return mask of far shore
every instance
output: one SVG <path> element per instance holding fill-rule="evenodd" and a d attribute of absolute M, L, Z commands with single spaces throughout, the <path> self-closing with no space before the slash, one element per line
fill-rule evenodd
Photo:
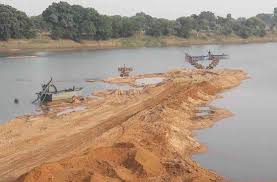
<path fill-rule="evenodd" d="M 47 37 L 32 39 L 24 39 L 4 41 L 0 41 L 0 53 L 6 53 L 10 54 L 23 52 L 42 51 L 62 51 L 84 49 L 96 50 L 103 49 L 133 48 L 148 47 L 158 47 L 181 46 L 197 45 L 220 44 L 239 44 L 258 43 L 277 42 L 277 34 L 269 34 L 264 37 L 250 37 L 246 39 L 241 38 L 236 36 L 211 36 L 195 38 L 184 39 L 173 36 L 161 37 L 137 36 L 132 37 L 128 38 L 114 39 L 97 41 L 95 40 L 84 40 L 79 43 L 71 40 L 53 40 Z"/>

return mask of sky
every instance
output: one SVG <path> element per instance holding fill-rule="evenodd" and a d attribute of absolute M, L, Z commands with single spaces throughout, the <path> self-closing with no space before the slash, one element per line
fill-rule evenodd
<path fill-rule="evenodd" d="M 218 16 L 225 16 L 229 13 L 231 13 L 233 17 L 237 18 L 240 17 L 249 17 L 254 16 L 259 13 L 272 13 L 274 8 L 277 7 L 277 0 L 263 0 L 265 1 L 257 0 L 62 0 L 72 4 L 77 4 L 81 5 L 85 7 L 92 7 L 102 14 L 113 15 L 131 16 L 138 12 L 144 12 L 150 15 L 155 17 L 171 19 L 175 19 L 182 16 L 188 16 L 192 14 L 198 14 L 202 11 L 210 11 L 214 12 Z M 54 2 L 58 2 L 61 0 L 0 0 L 0 4 L 7 4 L 27 13 L 28 16 L 38 15 L 51 4 Z"/>

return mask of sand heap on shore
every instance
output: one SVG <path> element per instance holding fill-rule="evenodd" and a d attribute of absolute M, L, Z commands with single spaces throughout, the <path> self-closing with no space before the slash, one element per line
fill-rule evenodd
<path fill-rule="evenodd" d="M 178 70 L 161 75 L 167 79 L 164 83 L 152 86 L 147 86 L 138 92 L 130 91 L 132 93 L 113 91 L 101 92 L 102 99 L 87 100 L 73 107 L 84 106 L 86 110 L 57 116 L 61 109 L 69 106 L 69 104 L 61 104 L 49 106 L 54 110 L 46 115 L 19 118 L 0 127 L 0 175 L 3 181 L 24 181 L 28 182 L 45 181 L 183 181 L 223 181 L 223 178 L 212 172 L 201 167 L 191 159 L 192 153 L 202 151 L 206 149 L 192 137 L 192 130 L 211 127 L 215 122 L 232 114 L 224 109 L 213 108 L 211 114 L 207 116 L 196 116 L 196 106 L 206 104 L 216 98 L 216 94 L 224 90 L 238 85 L 246 76 L 244 72 L 237 70 L 220 70 L 211 72 L 195 70 Z"/>

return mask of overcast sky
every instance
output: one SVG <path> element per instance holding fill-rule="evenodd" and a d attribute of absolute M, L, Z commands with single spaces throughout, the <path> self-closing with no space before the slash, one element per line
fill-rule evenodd
<path fill-rule="evenodd" d="M 99 11 L 101 14 L 116 15 L 114 14 L 129 16 L 133 15 L 137 12 L 144 12 L 153 16 L 171 19 L 186 15 L 197 14 L 202 11 L 211 11 L 220 16 L 226 16 L 227 13 L 231 13 L 235 17 L 248 17 L 253 16 L 259 13 L 272 13 L 274 8 L 277 7 L 277 0 L 209 0 L 63 0 L 73 4 L 77 4 L 82 5 L 86 7 L 92 7 Z M 36 15 L 41 14 L 43 10 L 47 7 L 53 2 L 58 2 L 61 0 L 0 0 L 0 3 L 7 4 L 25 12 L 29 15 Z"/>

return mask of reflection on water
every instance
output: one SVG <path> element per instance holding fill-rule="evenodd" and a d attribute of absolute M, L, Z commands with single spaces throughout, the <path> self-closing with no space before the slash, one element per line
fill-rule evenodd
<path fill-rule="evenodd" d="M 252 78 L 242 83 L 240 87 L 224 94 L 224 98 L 213 103 L 217 106 L 226 108 L 234 112 L 235 116 L 216 123 L 215 127 L 197 132 L 198 138 L 204 143 L 208 145 L 209 151 L 203 154 L 194 156 L 194 159 L 203 166 L 214 170 L 220 174 L 230 179 L 237 180 L 270 180 L 277 179 L 276 167 L 277 147 L 274 139 L 277 138 L 276 106 L 277 100 L 277 57 L 276 55 L 277 43 L 270 43 L 266 44 L 225 45 L 198 46 L 163 48 L 148 48 L 113 50 L 87 51 L 77 51 L 53 53 L 49 52 L 30 53 L 16 56 L 39 56 L 34 58 L 10 59 L 3 56 L 15 56 L 13 55 L 4 55 L 0 56 L 0 80 L 1 85 L 0 104 L 0 122 L 4 122 L 16 116 L 35 111 L 36 108 L 31 103 L 35 96 L 35 93 L 40 90 L 40 83 L 47 81 L 51 77 L 59 81 L 55 84 L 61 89 L 74 86 L 86 88 L 84 95 L 89 95 L 91 91 L 99 89 L 106 89 L 107 85 L 100 83 L 91 84 L 84 81 L 91 79 L 97 80 L 118 75 L 117 67 L 124 64 L 127 64 L 135 69 L 134 74 L 163 72 L 175 69 L 181 67 L 192 67 L 184 62 L 185 58 L 185 52 L 195 55 L 201 55 L 210 50 L 215 53 L 224 53 L 230 55 L 232 59 L 226 60 L 222 60 L 218 67 L 225 68 L 235 68 L 244 69 Z M 20 102 L 16 106 L 13 102 L 14 98 L 18 98 Z"/>

